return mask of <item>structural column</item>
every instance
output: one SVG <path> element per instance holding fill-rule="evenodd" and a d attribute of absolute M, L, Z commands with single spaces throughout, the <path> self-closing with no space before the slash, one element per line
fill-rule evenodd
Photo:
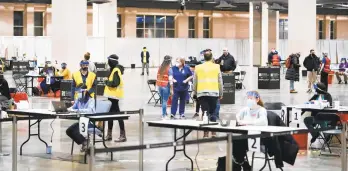
<path fill-rule="evenodd" d="M 309 54 L 310 49 L 316 49 L 316 0 L 291 0 L 289 2 L 288 17 L 289 15 L 288 28 L 289 26 L 288 35 L 288 52 L 291 53 L 301 52 L 302 56 L 299 60 L 303 61 L 305 55 Z"/>
<path fill-rule="evenodd" d="M 52 61 L 57 61 L 57 63 L 66 62 L 73 72 L 79 69 L 79 64 L 82 59 L 84 54 L 86 51 L 87 25 L 87 4 L 85 0 L 52 0 Z"/>
<path fill-rule="evenodd" d="M 261 2 L 261 6 L 262 10 L 261 15 L 261 57 L 260 55 L 261 59 L 260 64 L 261 66 L 265 66 L 268 61 L 269 43 L 269 13 L 268 6 L 267 2 Z"/>
<path fill-rule="evenodd" d="M 104 41 L 104 55 L 102 56 L 98 56 L 98 61 L 106 61 L 106 57 L 112 54 L 115 54 L 116 45 L 117 41 L 117 21 L 118 23 L 117 14 L 117 0 L 111 0 L 111 2 L 103 4 L 93 4 L 93 36 L 102 37 L 103 37 Z"/>
<path fill-rule="evenodd" d="M 33 5 L 27 4 L 25 7 L 25 11 L 26 11 L 24 15 L 25 15 L 25 20 L 25 24 L 23 24 L 27 27 L 23 27 L 27 30 L 24 31 L 24 35 L 29 36 L 34 36 L 34 7 Z"/>

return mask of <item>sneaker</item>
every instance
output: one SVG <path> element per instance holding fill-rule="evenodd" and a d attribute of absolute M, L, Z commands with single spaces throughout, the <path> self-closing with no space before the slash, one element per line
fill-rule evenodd
<path fill-rule="evenodd" d="M 87 141 L 85 141 L 82 145 L 81 149 L 80 150 L 81 153 L 83 153 L 87 151 Z"/>
<path fill-rule="evenodd" d="M 173 114 L 171 114 L 170 117 L 170 119 L 175 119 L 175 115 Z"/>
<path fill-rule="evenodd" d="M 297 93 L 297 91 L 295 90 L 291 90 L 290 93 Z"/>
<path fill-rule="evenodd" d="M 147 75 L 149 75 L 149 72 L 147 72 Z"/>
<path fill-rule="evenodd" d="M 180 119 L 185 119 L 185 115 L 183 114 L 181 114 L 180 117 Z"/>
<path fill-rule="evenodd" d="M 347 81 L 345 81 L 345 84 L 347 84 Z"/>
<path fill-rule="evenodd" d="M 217 136 L 216 132 L 212 132 L 212 138 L 215 138 Z"/>
<path fill-rule="evenodd" d="M 339 84 L 341 84 L 342 83 L 341 79 L 338 83 Z"/>
<path fill-rule="evenodd" d="M 192 118 L 195 119 L 200 116 L 199 115 L 198 113 L 197 113 L 196 112 Z"/>

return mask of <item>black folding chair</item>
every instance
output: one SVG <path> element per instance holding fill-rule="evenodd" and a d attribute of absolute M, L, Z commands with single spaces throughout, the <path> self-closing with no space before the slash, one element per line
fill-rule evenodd
<path fill-rule="evenodd" d="M 245 87 L 243 83 L 244 80 L 246 75 L 246 71 L 241 71 L 240 74 L 240 79 L 239 80 L 242 85 L 242 88 L 246 89 L 245 88 Z"/>
<path fill-rule="evenodd" d="M 342 125 L 340 118 L 337 114 L 333 113 L 318 113 L 315 117 L 315 123 L 317 123 L 316 129 L 317 128 L 324 128 L 340 126 Z M 319 137 L 320 140 L 321 138 L 324 142 L 322 145 L 321 149 L 325 149 L 325 147 L 327 147 L 331 155 L 332 152 L 330 146 L 330 144 L 333 138 L 336 137 L 339 142 L 339 144 L 341 144 L 341 140 L 339 139 L 339 135 L 343 132 L 339 129 L 331 129 L 333 130 L 329 130 L 320 132 Z"/>
<path fill-rule="evenodd" d="M 15 74 L 14 76 L 13 74 L 13 80 L 14 78 L 15 85 L 17 89 L 17 91 L 21 92 L 25 92 L 26 83 L 26 79 L 25 79 L 24 75 L 19 74 Z"/>
<path fill-rule="evenodd" d="M 149 89 L 151 93 L 151 98 L 149 99 L 148 104 L 153 100 L 154 100 L 155 106 L 160 102 L 161 98 L 160 94 L 159 93 L 156 89 L 156 80 L 148 80 L 147 82 Z"/>

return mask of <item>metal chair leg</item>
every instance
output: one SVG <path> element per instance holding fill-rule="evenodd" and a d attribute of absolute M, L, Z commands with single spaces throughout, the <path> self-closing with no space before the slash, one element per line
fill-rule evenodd
<path fill-rule="evenodd" d="M 253 152 L 252 157 L 251 167 L 251 171 L 253 171 L 254 162 L 255 152 Z"/>
<path fill-rule="evenodd" d="M 73 155 L 74 143 L 74 141 L 72 141 L 71 151 L 71 155 Z"/>

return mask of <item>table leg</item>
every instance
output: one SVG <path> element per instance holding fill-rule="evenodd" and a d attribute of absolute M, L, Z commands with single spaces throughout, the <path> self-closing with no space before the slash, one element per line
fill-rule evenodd
<path fill-rule="evenodd" d="M 90 148 L 88 149 L 90 149 L 89 158 L 89 164 L 88 162 L 89 167 L 89 171 L 94 171 L 95 160 L 95 156 L 94 149 L 95 151 L 95 146 L 92 144 Z"/>
<path fill-rule="evenodd" d="M 186 153 L 186 147 L 185 143 L 186 139 L 186 136 L 183 136 L 183 150 L 184 156 L 190 160 L 191 164 L 191 171 L 193 171 L 193 161 Z M 184 135 L 185 133 L 185 128 L 184 130 Z"/>
<path fill-rule="evenodd" d="M 17 118 L 15 114 L 13 117 L 12 134 L 12 171 L 17 171 Z"/>
<path fill-rule="evenodd" d="M 3 138 L 2 133 L 2 123 L 0 120 L 0 156 L 9 156 L 9 153 L 2 153 L 2 136 Z"/>
<path fill-rule="evenodd" d="M 103 128 L 102 141 L 104 147 L 107 148 L 108 148 L 105 142 L 105 121 L 103 121 Z M 113 152 L 109 152 L 111 153 L 111 162 L 113 159 Z"/>
<path fill-rule="evenodd" d="M 31 80 L 31 92 L 32 96 L 34 96 L 33 91 L 34 86 L 33 88 L 34 76 Z"/>
<path fill-rule="evenodd" d="M 38 120 L 37 124 L 38 122 L 38 139 L 46 145 L 46 150 L 48 146 L 47 142 L 45 142 L 45 141 L 41 139 L 40 132 L 40 126 L 41 120 Z"/>
<path fill-rule="evenodd" d="M 144 117 L 143 119 L 144 115 L 144 111 L 145 110 L 141 109 L 139 111 L 139 145 L 143 145 L 144 143 Z M 144 169 L 144 163 L 143 165 L 144 159 L 143 161 L 144 157 L 144 152 L 141 148 L 140 150 L 139 153 L 139 171 L 143 171 Z"/>
<path fill-rule="evenodd" d="M 31 128 L 32 124 L 31 126 L 31 121 L 29 117 L 28 124 L 28 136 L 27 140 L 22 143 L 20 147 L 20 155 L 22 155 L 22 150 L 24 145 L 30 140 L 31 134 Z"/>
<path fill-rule="evenodd" d="M 233 167 L 232 168 L 233 162 L 232 155 L 233 151 L 232 138 L 232 134 L 230 133 L 228 134 L 227 135 L 227 147 L 226 152 L 227 150 L 226 159 L 226 170 L 228 171 L 232 171 Z"/>
<path fill-rule="evenodd" d="M 170 161 L 174 159 L 176 155 L 177 150 L 175 145 L 174 147 L 174 153 L 172 157 L 167 161 L 166 166 L 166 171 L 168 171 L 168 169 Z M 176 143 L 176 134 L 177 130 L 178 129 L 174 128 L 174 140 Z"/>
<path fill-rule="evenodd" d="M 287 117 L 286 115 L 287 119 L 286 123 L 287 121 L 287 127 L 291 126 L 290 125 L 290 111 L 291 111 L 289 107 L 287 107 Z"/>
<path fill-rule="evenodd" d="M 28 86 L 27 81 L 27 77 L 25 77 L 25 92 L 28 93 Z"/>
<path fill-rule="evenodd" d="M 342 124 L 341 142 L 342 151 L 341 154 L 341 170 L 343 171 L 347 171 L 347 148 L 346 150 L 347 144 L 346 136 L 347 128 L 347 124 L 346 122 Z"/>

